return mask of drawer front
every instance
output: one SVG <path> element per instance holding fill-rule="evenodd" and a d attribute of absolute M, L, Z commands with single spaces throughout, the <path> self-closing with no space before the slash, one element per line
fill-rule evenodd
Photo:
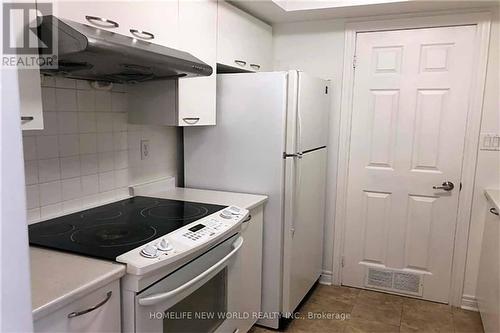
<path fill-rule="evenodd" d="M 65 306 L 46 316 L 39 319 L 34 322 L 34 332 L 121 332 L 120 301 L 120 288 L 119 279 L 109 284 Z M 94 310 L 86 313 L 82 313 L 100 304 L 102 304 Z M 108 300 L 109 291 L 111 294 Z"/>

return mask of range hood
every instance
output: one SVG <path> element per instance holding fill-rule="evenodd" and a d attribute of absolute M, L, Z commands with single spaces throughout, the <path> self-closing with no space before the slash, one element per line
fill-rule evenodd
<path fill-rule="evenodd" d="M 41 73 L 62 75 L 69 78 L 120 83 L 130 83 L 157 80 L 172 79 L 183 77 L 208 76 L 212 74 L 212 67 L 188 53 L 97 28 L 64 19 L 60 19 L 51 15 L 44 16 L 38 31 L 41 41 L 47 44 L 53 39 L 58 40 L 53 43 L 58 45 L 57 56 L 57 68 L 40 68 Z M 42 48 L 39 53 L 43 54 Z"/>

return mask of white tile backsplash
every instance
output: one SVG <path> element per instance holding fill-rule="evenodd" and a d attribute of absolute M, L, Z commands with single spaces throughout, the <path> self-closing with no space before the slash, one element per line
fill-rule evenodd
<path fill-rule="evenodd" d="M 97 134 L 95 133 L 88 133 L 86 134 L 80 134 L 80 153 L 83 154 L 87 154 L 96 153 L 97 151 Z"/>
<path fill-rule="evenodd" d="M 177 141 L 175 128 L 127 124 L 127 87 L 123 85 L 115 85 L 111 91 L 96 90 L 90 86 L 88 82 L 62 78 L 44 77 L 42 85 L 42 94 L 44 113 L 44 130 L 23 132 L 28 218 L 30 222 L 45 219 L 128 197 L 128 185 L 176 175 Z M 140 142 L 142 138 L 150 140 L 151 157 L 147 160 L 140 160 Z"/>
<path fill-rule="evenodd" d="M 25 177 L 26 185 L 38 184 L 38 164 L 36 160 L 31 160 L 33 161 L 25 161 Z"/>
<path fill-rule="evenodd" d="M 77 111 L 77 99 L 76 90 L 72 89 L 56 89 L 56 109 L 57 111 L 66 112 L 73 112 Z"/>
<path fill-rule="evenodd" d="M 59 153 L 60 157 L 74 156 L 80 154 L 80 138 L 78 134 L 68 134 L 64 135 L 60 135 L 58 139 L 59 143 Z"/>
<path fill-rule="evenodd" d="M 53 135 L 49 136 L 36 136 L 36 141 L 37 159 L 43 159 L 54 158 L 59 156 L 58 145 L 58 140 L 57 135 Z"/>
<path fill-rule="evenodd" d="M 61 181 L 62 195 L 62 200 L 65 201 L 74 199 L 82 196 L 81 178 L 79 177 L 75 177 L 77 178 L 72 178 L 63 180 Z"/>
<path fill-rule="evenodd" d="M 57 157 L 53 159 L 38 160 L 38 171 L 39 183 L 42 183 L 60 179 L 60 161 Z"/>
<path fill-rule="evenodd" d="M 78 122 L 78 113 L 76 112 L 59 112 L 57 116 L 58 116 L 58 129 L 60 134 L 75 134 L 79 133 Z"/>
<path fill-rule="evenodd" d="M 60 160 L 61 175 L 61 179 L 66 179 L 70 178 L 79 177 L 81 176 L 81 170 L 80 157 L 78 154 L 77 156 L 67 157 L 62 157 Z"/>
<path fill-rule="evenodd" d="M 62 201 L 61 181 L 55 181 L 53 182 L 43 183 L 39 185 L 40 191 L 40 204 L 42 207 L 46 205 L 57 203 Z"/>
<path fill-rule="evenodd" d="M 95 90 L 78 90 L 77 95 L 77 103 L 78 111 L 85 112 L 94 112 L 96 108 Z"/>

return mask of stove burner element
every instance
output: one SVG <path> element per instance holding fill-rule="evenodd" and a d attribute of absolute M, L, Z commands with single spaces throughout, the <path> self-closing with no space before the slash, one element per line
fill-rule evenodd
<path fill-rule="evenodd" d="M 95 220 L 107 220 L 116 219 L 123 215 L 122 211 L 118 210 L 118 206 L 117 209 L 94 209 L 81 213 L 81 217 L 83 218 Z"/>
<path fill-rule="evenodd" d="M 31 232 L 36 232 L 39 236 L 44 237 L 59 235 L 75 230 L 75 226 L 71 224 L 65 223 L 51 223 L 53 224 L 41 226 L 43 225 L 39 224 L 39 225 L 35 224 L 29 227 L 33 231 Z"/>
<path fill-rule="evenodd" d="M 197 206 L 189 203 L 185 203 L 181 205 L 175 204 L 164 204 L 157 206 L 149 208 L 143 209 L 140 214 L 145 217 L 149 216 L 156 218 L 170 220 L 184 220 L 191 219 L 200 218 L 208 214 L 208 209 L 202 206 Z"/>
<path fill-rule="evenodd" d="M 96 247 L 111 247 L 136 244 L 145 242 L 154 237 L 157 232 L 155 228 L 151 226 L 139 224 L 116 223 L 114 224 L 104 224 L 78 230 L 71 234 L 71 240 L 76 243 L 87 246 Z"/>

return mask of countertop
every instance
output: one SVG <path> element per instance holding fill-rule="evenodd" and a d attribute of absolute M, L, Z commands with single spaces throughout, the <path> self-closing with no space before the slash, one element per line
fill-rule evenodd
<path fill-rule="evenodd" d="M 31 246 L 30 246 L 32 306 L 34 320 L 41 318 L 93 291 L 125 275 L 125 265 L 116 263 L 73 254 Z"/>
<path fill-rule="evenodd" d="M 125 275 L 126 267 L 121 264 L 63 252 L 30 246 L 31 264 L 31 277 L 33 320 L 38 319 L 117 279 Z M 167 199 L 225 205 L 236 205 L 250 210 L 266 202 L 268 197 L 264 195 L 259 195 L 185 188 L 170 188 L 158 191 L 148 187 L 141 189 L 134 189 L 134 195 L 140 195 L 158 197 Z"/>
<path fill-rule="evenodd" d="M 500 189 L 486 189 L 485 192 L 485 194 L 489 201 L 493 204 L 497 211 L 500 211 Z"/>
<path fill-rule="evenodd" d="M 181 200 L 195 202 L 200 202 L 212 204 L 227 205 L 235 205 L 250 210 L 266 202 L 268 197 L 264 195 L 260 195 L 239 193 L 219 191 L 195 189 L 189 188 L 177 188 L 154 192 L 155 191 L 135 191 L 134 195 L 139 195 L 155 197 L 174 200 Z"/>

